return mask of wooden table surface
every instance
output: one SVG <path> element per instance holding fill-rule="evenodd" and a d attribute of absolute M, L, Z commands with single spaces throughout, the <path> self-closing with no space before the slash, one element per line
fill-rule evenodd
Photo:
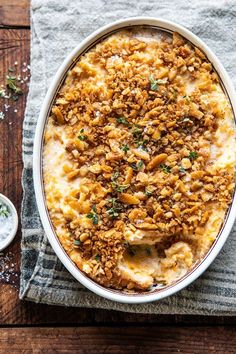
<path fill-rule="evenodd" d="M 0 353 L 118 353 L 227 353 L 236 353 L 236 317 L 222 317 L 163 315 L 143 315 L 101 310 L 57 307 L 19 301 L 20 249 L 21 232 L 19 228 L 16 238 L 9 248 L 0 255 Z M 0 98 L 0 111 L 5 111 L 4 103 L 10 105 L 4 119 L 0 124 L 0 192 L 8 196 L 16 206 L 19 213 L 22 197 L 21 176 L 22 168 L 21 141 L 22 125 L 28 89 L 27 81 L 22 85 L 24 93 L 18 101 L 8 102 Z M 14 67 L 16 73 L 22 73 L 22 68 L 29 64 L 30 58 L 30 33 L 29 0 L 0 0 L 0 85 L 5 84 L 5 80 L 9 67 Z M 3 273 L 3 264 L 10 266 Z"/>

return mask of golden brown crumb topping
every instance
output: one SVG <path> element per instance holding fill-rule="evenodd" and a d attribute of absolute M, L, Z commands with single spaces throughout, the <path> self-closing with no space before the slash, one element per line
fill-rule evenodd
<path fill-rule="evenodd" d="M 159 40 L 145 40 L 137 36 L 134 31 L 122 31 L 108 38 L 80 58 L 76 65 L 69 73 L 55 100 L 45 137 L 45 145 L 51 139 L 59 141 L 63 148 L 64 159 L 68 160 L 63 165 L 63 173 L 67 183 L 73 185 L 71 192 L 57 196 L 57 202 L 63 196 L 64 209 L 51 204 L 50 194 L 46 187 L 48 207 L 55 227 L 60 225 L 59 236 L 63 245 L 80 268 L 99 283 L 109 287 L 145 289 L 150 286 L 123 274 L 119 264 L 125 264 L 124 259 L 134 260 L 141 246 L 145 246 L 146 258 L 155 256 L 160 265 L 159 276 L 153 276 L 153 283 L 164 278 L 164 273 L 170 247 L 175 244 L 186 244 L 191 255 L 186 267 L 190 268 L 210 248 L 215 236 L 206 234 L 206 229 L 211 227 L 211 219 L 216 209 L 225 211 L 220 221 L 219 228 L 232 197 L 234 169 L 232 164 L 224 165 L 215 163 L 220 155 L 212 156 L 212 146 L 221 149 L 217 133 L 230 109 L 220 104 L 216 94 L 226 101 L 215 72 L 203 53 L 175 33 L 170 37 L 163 34 Z M 177 257 L 174 263 L 167 267 L 175 267 L 181 257 Z M 45 186 L 49 178 L 45 171 Z M 229 126 L 229 135 L 233 133 Z"/>

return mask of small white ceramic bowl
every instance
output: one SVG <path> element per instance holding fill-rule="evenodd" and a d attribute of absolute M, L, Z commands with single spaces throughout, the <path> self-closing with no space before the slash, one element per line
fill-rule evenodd
<path fill-rule="evenodd" d="M 0 194 L 0 201 L 8 207 L 12 215 L 13 222 L 12 223 L 12 227 L 11 231 L 4 241 L 0 242 L 0 251 L 4 250 L 7 246 L 11 243 L 15 236 L 18 228 L 18 215 L 16 210 L 13 204 L 7 197 L 2 194 Z"/>
<path fill-rule="evenodd" d="M 140 25 L 149 26 L 168 32 L 177 32 L 188 40 L 194 45 L 203 51 L 209 60 L 213 65 L 220 78 L 225 91 L 229 98 L 235 117 L 236 109 L 235 92 L 230 79 L 223 66 L 208 46 L 195 35 L 183 27 L 172 22 L 156 18 L 142 17 L 125 19 L 112 23 L 101 28 L 90 35 L 84 40 L 69 54 L 60 67 L 52 81 L 42 106 L 36 130 L 34 146 L 33 161 L 33 171 L 35 192 L 39 211 L 44 229 L 51 244 L 55 252 L 61 261 L 71 274 L 81 283 L 86 287 L 95 293 L 108 299 L 125 303 L 141 303 L 155 301 L 171 295 L 186 287 L 203 273 L 215 258 L 224 244 L 230 232 L 234 222 L 236 214 L 236 201 L 235 194 L 221 230 L 216 240 L 209 251 L 201 262 L 183 277 L 172 285 L 149 292 L 133 294 L 129 294 L 106 288 L 93 281 L 77 268 L 68 256 L 62 247 L 55 233 L 46 207 L 43 182 L 42 169 L 42 157 L 43 139 L 44 131 L 50 109 L 56 95 L 68 71 L 74 64 L 81 55 L 103 38 L 119 29 Z"/>

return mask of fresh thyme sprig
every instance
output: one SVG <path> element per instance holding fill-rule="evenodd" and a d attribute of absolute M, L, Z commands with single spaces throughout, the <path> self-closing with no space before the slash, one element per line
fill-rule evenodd
<path fill-rule="evenodd" d="M 6 78 L 6 86 L 16 94 L 20 95 L 21 94 L 23 93 L 20 87 L 18 86 L 17 86 L 16 82 L 16 78 L 15 76 L 11 76 L 7 75 Z"/>
<path fill-rule="evenodd" d="M 188 158 L 192 161 L 198 158 L 198 153 L 195 151 L 191 151 L 189 154 Z"/>
<path fill-rule="evenodd" d="M 166 82 L 165 80 L 159 79 L 155 80 L 153 76 L 154 75 L 150 75 L 149 77 L 150 85 L 152 91 L 158 91 L 159 89 L 159 84 L 165 84 Z"/>
<path fill-rule="evenodd" d="M 165 164 L 160 164 L 160 167 L 165 174 L 167 174 L 171 172 L 171 167 Z"/>
<path fill-rule="evenodd" d="M 107 214 L 113 219 L 117 218 L 122 211 L 123 210 L 123 206 L 119 201 L 117 198 L 111 198 L 107 200 L 109 205 L 107 210 Z"/>
<path fill-rule="evenodd" d="M 84 129 L 81 129 L 80 131 L 80 135 L 77 137 L 82 141 L 83 141 L 87 139 L 87 135 L 83 134 L 84 133 Z"/>
<path fill-rule="evenodd" d="M 91 212 L 86 215 L 87 217 L 87 218 L 91 219 L 94 225 L 97 225 L 99 221 L 99 218 L 97 213 L 97 209 L 95 205 L 92 208 L 93 212 Z"/>

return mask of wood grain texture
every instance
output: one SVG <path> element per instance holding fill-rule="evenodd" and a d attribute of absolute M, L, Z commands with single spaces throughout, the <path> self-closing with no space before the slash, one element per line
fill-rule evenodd
<path fill-rule="evenodd" d="M 29 27 L 30 25 L 30 13 L 29 8 L 30 4 L 30 0 L 0 0 L 0 26 L 4 26 L 5 27 L 9 26 L 18 27 Z"/>
<path fill-rule="evenodd" d="M 0 329 L 0 353 L 8 353 L 9 347 L 12 353 L 86 353 L 90 354 L 94 353 L 98 354 L 107 353 L 111 354 L 120 353 L 138 354 L 145 353 L 152 354 L 156 353 L 161 354 L 179 353 L 198 354 L 210 354 L 235 353 L 236 345 L 235 327 L 230 328 L 218 327 L 212 327 L 178 328 L 168 327 L 117 327 L 113 328 L 103 327 L 94 328 L 90 327 L 76 328 L 14 328 Z"/>
<path fill-rule="evenodd" d="M 0 110 L 5 114 L 5 119 L 0 122 L 0 192 L 9 197 L 17 208 L 19 214 L 22 196 L 21 180 L 22 166 L 22 151 L 21 147 L 22 135 L 22 124 L 28 88 L 27 83 L 21 84 L 24 94 L 20 96 L 18 102 L 11 99 L 0 98 Z M 0 84 L 5 87 L 6 83 L 6 76 L 10 67 L 14 68 L 14 72 L 10 73 L 12 75 L 20 75 L 24 78 L 27 74 L 22 71 L 25 66 L 24 64 L 29 64 L 29 40 L 30 34 L 28 30 L 0 29 Z M 0 286 L 0 322 L 4 317 L 4 313 L 8 312 L 8 304 L 9 300 L 18 298 L 20 259 L 20 238 L 21 236 L 20 227 L 14 241 L 8 249 L 2 252 L 0 259 L 1 267 L 9 266 L 4 272 L 0 279 L 0 284 L 6 283 Z M 6 262 L 1 262 L 1 259 L 5 259 L 6 257 L 10 260 Z M 14 266 L 9 268 L 12 263 Z"/>
<path fill-rule="evenodd" d="M 14 101 L 11 99 L 7 99 L 1 98 L 0 109 L 5 114 L 5 119 L 0 122 L 0 139 L 1 143 L 0 152 L 0 191 L 11 199 L 17 208 L 18 212 L 20 212 L 20 208 L 22 193 L 21 183 L 22 161 L 22 155 L 21 142 L 23 115 L 27 97 L 28 87 L 26 83 L 22 84 L 21 85 L 24 95 L 20 96 L 18 101 Z M 19 75 L 25 77 L 26 73 L 21 72 L 25 64 L 29 64 L 29 31 L 27 30 L 0 29 L 0 82 L 5 88 L 6 82 L 6 76 L 10 67 L 14 68 L 14 72 L 10 73 L 12 76 Z M 14 254 L 14 263 L 17 265 L 15 271 L 19 271 L 20 251 L 19 245 L 20 235 L 19 231 L 13 243 L 8 252 Z M 9 105 L 8 109 L 5 108 Z"/>

